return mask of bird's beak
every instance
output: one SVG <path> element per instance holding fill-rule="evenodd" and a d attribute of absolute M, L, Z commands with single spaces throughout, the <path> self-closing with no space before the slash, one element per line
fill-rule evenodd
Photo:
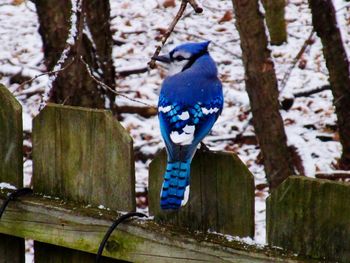
<path fill-rule="evenodd" d="M 170 56 L 168 55 L 161 55 L 159 56 L 153 56 L 152 59 L 154 59 L 154 60 L 169 64 L 171 61 Z"/>

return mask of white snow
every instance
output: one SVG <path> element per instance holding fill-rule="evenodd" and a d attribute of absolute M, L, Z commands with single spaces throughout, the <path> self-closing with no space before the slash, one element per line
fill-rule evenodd
<path fill-rule="evenodd" d="M 10 189 L 15 190 L 16 188 L 16 187 L 10 184 L 5 182 L 1 182 L 0 184 L 0 188 L 1 190 L 4 189 Z"/>

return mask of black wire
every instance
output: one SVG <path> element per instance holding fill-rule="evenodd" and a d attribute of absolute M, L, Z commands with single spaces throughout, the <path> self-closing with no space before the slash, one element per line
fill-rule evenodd
<path fill-rule="evenodd" d="M 0 218 L 1 218 L 6 208 L 10 201 L 14 200 L 18 197 L 29 194 L 33 193 L 33 190 L 30 188 L 21 188 L 16 190 L 10 194 L 8 196 L 4 202 L 3 203 L 0 209 Z"/>
<path fill-rule="evenodd" d="M 133 217 L 148 217 L 145 214 L 137 212 L 130 212 L 126 214 L 121 216 L 114 222 L 113 223 L 107 231 L 101 243 L 100 244 L 96 257 L 96 263 L 99 263 L 103 250 L 106 244 L 108 239 L 116 227 L 121 223 L 127 219 Z"/>

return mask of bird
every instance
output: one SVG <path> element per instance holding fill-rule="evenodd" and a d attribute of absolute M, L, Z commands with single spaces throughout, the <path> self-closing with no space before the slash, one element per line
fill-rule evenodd
<path fill-rule="evenodd" d="M 158 102 L 158 115 L 161 134 L 165 144 L 167 153 L 167 163 L 160 195 L 160 206 L 162 210 L 178 210 L 188 202 L 190 189 L 190 165 L 198 145 L 211 129 L 221 113 L 223 108 L 223 97 L 222 84 L 218 77 L 218 71 L 215 63 L 208 51 L 208 46 L 210 41 L 196 43 L 192 42 L 182 44 L 176 47 L 167 54 L 152 57 L 152 59 L 162 62 L 169 67 L 168 75 L 164 80 L 162 84 Z"/>

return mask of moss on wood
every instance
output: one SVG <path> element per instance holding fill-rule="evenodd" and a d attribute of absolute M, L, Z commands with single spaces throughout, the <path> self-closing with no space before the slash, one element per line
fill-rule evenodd
<path fill-rule="evenodd" d="M 33 129 L 33 185 L 36 192 L 57 196 L 70 200 L 88 203 L 97 205 L 101 204 L 109 208 L 127 211 L 135 210 L 135 193 L 134 163 L 131 137 L 113 117 L 109 111 L 48 104 L 34 120 Z"/>
<path fill-rule="evenodd" d="M 168 227 L 149 220 L 136 220 L 121 224 L 113 233 L 103 254 L 110 258 L 126 260 L 132 262 L 173 262 L 177 263 L 190 262 L 230 262 L 251 263 L 274 262 L 313 262 L 312 259 L 308 261 L 276 249 L 251 246 L 235 241 L 229 241 L 222 235 L 194 232 L 178 227 Z M 10 234 L 16 236 L 25 237 L 53 245 L 91 253 L 96 253 L 99 244 L 105 232 L 112 222 L 111 220 L 121 216 L 117 212 L 85 207 L 85 205 L 33 195 L 24 197 L 20 200 L 11 202 L 0 223 L 0 233 Z M 0 201 L 4 199 L 8 193 L 3 190 L 0 194 Z"/>
<path fill-rule="evenodd" d="M 319 259 L 325 259 L 331 261 L 350 262 L 350 205 L 347 203 L 350 196 L 350 185 L 342 183 L 325 180 L 293 176 L 289 178 L 274 191 L 271 194 L 267 201 L 267 237 L 269 244 L 287 249 L 297 253 Z"/>
<path fill-rule="evenodd" d="M 166 166 L 166 154 L 163 150 L 150 164 L 149 187 L 149 199 L 150 213 L 155 216 L 158 221 L 170 223 L 180 226 L 186 227 L 192 230 L 198 230 L 205 231 L 210 230 L 243 237 L 248 236 L 254 237 L 254 180 L 252 175 L 247 168 L 236 155 L 232 153 L 212 152 L 197 152 L 194 158 L 191 166 L 190 193 L 188 204 L 177 211 L 172 212 L 162 211 L 160 208 L 160 199 L 159 195 Z"/>

